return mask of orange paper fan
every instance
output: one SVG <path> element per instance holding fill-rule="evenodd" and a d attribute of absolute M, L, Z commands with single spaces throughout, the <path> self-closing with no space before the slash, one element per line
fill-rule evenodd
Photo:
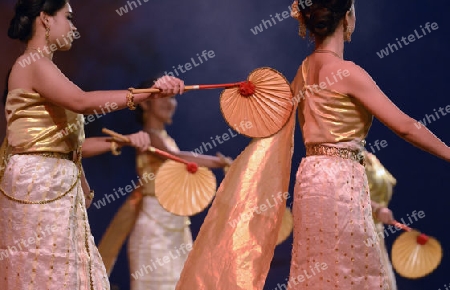
<path fill-rule="evenodd" d="M 217 185 L 215 176 L 209 168 L 199 167 L 195 173 L 188 172 L 185 165 L 169 160 L 160 167 L 156 175 L 155 182 L 155 194 L 161 206 L 171 213 L 181 216 L 192 216 L 204 210 L 211 202 L 215 194 Z"/>
<path fill-rule="evenodd" d="M 263 67 L 255 70 L 250 74 L 247 81 L 223 84 L 201 85 L 195 85 L 185 86 L 185 91 L 204 89 L 228 88 L 222 92 L 220 103 L 222 114 L 229 125 L 241 134 L 253 138 L 269 137 L 279 131 L 289 119 L 294 106 L 293 95 L 289 83 L 281 73 L 269 67 Z M 156 88 L 140 89 L 129 88 L 132 93 L 157 93 L 162 90 Z"/>
<path fill-rule="evenodd" d="M 276 133 L 285 125 L 289 118 L 294 107 L 293 96 L 289 83 L 281 73 L 271 68 L 264 67 L 255 70 L 248 76 L 247 90 L 243 90 L 242 86 L 238 88 L 232 88 L 226 89 L 222 92 L 220 102 L 221 110 L 224 117 L 229 126 L 233 128 L 241 134 L 253 138 L 257 138 L 268 137 Z"/>
<path fill-rule="evenodd" d="M 398 274 L 406 278 L 416 279 L 426 276 L 435 270 L 441 262 L 442 258 L 442 248 L 439 242 L 434 238 L 425 235 L 402 224 L 395 222 L 394 225 L 399 228 L 406 230 L 406 232 L 401 234 L 394 242 L 391 253 L 392 257 L 392 265 Z"/>
<path fill-rule="evenodd" d="M 155 182 L 155 194 L 161 206 L 171 213 L 182 216 L 191 216 L 205 209 L 213 199 L 216 189 L 216 179 L 213 173 L 208 168 L 200 167 L 196 164 L 183 159 L 151 146 L 149 146 L 148 151 L 159 155 L 169 159 L 159 169 L 156 175 Z M 103 127 L 102 131 L 111 136 L 116 140 L 123 142 L 130 142 L 130 140 L 125 136 Z"/>
<path fill-rule="evenodd" d="M 277 245 L 281 244 L 283 242 L 290 236 L 293 229 L 293 217 L 291 211 L 287 206 L 285 212 L 283 216 L 282 223 L 278 236 Z"/>

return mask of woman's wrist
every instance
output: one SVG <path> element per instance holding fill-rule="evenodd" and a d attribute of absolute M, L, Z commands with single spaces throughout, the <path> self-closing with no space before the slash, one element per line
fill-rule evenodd
<path fill-rule="evenodd" d="M 89 192 L 90 193 L 86 194 L 86 198 L 91 199 L 89 200 L 93 200 L 95 195 L 94 190 L 89 190 Z"/>
<path fill-rule="evenodd" d="M 378 204 L 373 204 L 372 207 L 372 213 L 376 216 L 377 216 L 379 212 L 383 207 L 382 205 Z"/>
<path fill-rule="evenodd" d="M 111 141 L 110 144 L 111 153 L 116 156 L 117 156 L 121 154 L 121 149 L 122 145 L 121 147 L 116 141 Z"/>

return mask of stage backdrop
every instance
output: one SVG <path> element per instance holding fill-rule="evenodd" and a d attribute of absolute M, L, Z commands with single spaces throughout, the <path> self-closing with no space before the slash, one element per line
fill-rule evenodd
<path fill-rule="evenodd" d="M 216 1 L 94 0 L 73 0 L 74 21 L 81 35 L 70 52 L 57 53 L 54 59 L 66 75 L 84 90 L 126 89 L 156 74 L 171 73 L 180 77 L 188 84 L 233 82 L 243 80 L 255 68 L 267 66 L 277 69 L 292 81 L 300 62 L 313 50 L 313 43 L 298 38 L 296 21 L 288 17 L 290 1 L 274 1 L 239 0 Z M 445 12 L 449 7 L 446 0 L 426 1 L 356 1 L 357 26 L 352 42 L 346 46 L 345 58 L 356 62 L 370 73 L 381 88 L 402 110 L 424 123 L 444 141 L 450 144 L 448 107 L 449 61 L 448 45 L 449 25 Z M 425 216 L 414 221 L 411 225 L 440 240 L 444 248 L 444 259 L 439 268 L 428 277 L 414 281 L 398 277 L 399 290 L 445 289 L 450 282 L 450 260 L 448 254 L 450 250 L 449 217 L 450 193 L 449 164 L 421 151 L 399 138 L 376 120 L 367 141 L 369 150 L 374 152 L 398 181 L 390 207 L 398 219 L 410 223 L 408 219 L 414 211 L 423 211 Z M 220 113 L 219 102 L 220 90 L 187 93 L 178 97 L 178 108 L 173 124 L 167 129 L 182 149 L 188 151 L 198 149 L 217 135 L 222 135 L 230 130 Z M 134 151 L 126 148 L 121 156 L 115 157 L 108 154 L 85 160 L 84 165 L 90 185 L 96 192 L 96 202 L 136 179 Z M 0 0 L 0 76 L 3 80 L 8 70 L 25 46 L 7 38 L 7 30 L 16 0 Z M 124 111 L 105 115 L 100 112 L 93 122 L 86 125 L 87 136 L 99 136 L 104 126 L 122 133 L 133 133 L 140 129 L 132 112 Z M 292 237 L 277 248 L 265 289 L 282 289 L 288 275 Z M 92 206 L 89 211 L 94 236 L 98 242 L 116 210 L 120 207 L 125 197 L 103 205 Z M 249 142 L 248 138 L 238 136 L 207 150 L 205 154 L 214 154 L 219 151 L 233 157 L 237 156 Z M 129 275 L 125 251 L 122 252 L 110 280 L 116 289 L 129 289 Z M 301 135 L 297 126 L 291 185 L 292 194 L 294 176 L 299 162 L 305 153 Z M 195 238 L 206 212 L 192 218 L 192 229 Z M 399 232 L 387 236 L 389 250 Z M 223 176 L 220 171 L 216 171 L 219 183 Z M 414 42 L 407 39 L 414 34 Z M 4 117 L 2 131 L 4 136 Z"/>

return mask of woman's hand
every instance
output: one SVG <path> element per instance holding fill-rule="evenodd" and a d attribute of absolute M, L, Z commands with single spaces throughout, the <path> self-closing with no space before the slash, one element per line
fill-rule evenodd
<path fill-rule="evenodd" d="M 219 160 L 221 164 L 222 169 L 223 167 L 224 174 L 227 174 L 228 170 L 231 165 L 233 161 L 233 159 L 229 157 L 224 156 L 224 155 L 219 152 L 215 154 L 217 155 L 215 156 L 219 157 Z"/>
<path fill-rule="evenodd" d="M 143 131 L 139 131 L 139 132 L 133 134 L 127 135 L 127 136 L 130 141 L 129 143 L 120 143 L 118 144 L 122 147 L 125 145 L 131 146 L 137 149 L 140 153 L 147 151 L 150 146 L 151 146 L 151 142 L 149 134 Z"/>
<path fill-rule="evenodd" d="M 87 193 L 84 194 L 85 200 L 85 205 L 87 209 L 91 206 L 94 196 L 94 192 L 90 190 L 89 193 L 85 194 Z"/>
<path fill-rule="evenodd" d="M 231 165 L 233 161 L 233 159 L 229 157 L 224 156 L 224 155 L 219 152 L 215 154 L 217 155 L 215 156 L 219 157 L 219 162 L 221 163 L 221 167 L 227 167 L 231 166 Z"/>
<path fill-rule="evenodd" d="M 161 90 L 161 92 L 152 96 L 156 97 L 170 97 L 177 94 L 183 94 L 185 86 L 184 85 L 184 81 L 181 80 L 177 78 L 166 75 L 156 80 L 155 85 L 151 88 L 157 88 Z"/>
<path fill-rule="evenodd" d="M 385 207 L 381 207 L 377 209 L 376 214 L 377 219 L 384 224 L 392 224 L 392 223 L 394 220 L 393 214 L 391 210 Z"/>

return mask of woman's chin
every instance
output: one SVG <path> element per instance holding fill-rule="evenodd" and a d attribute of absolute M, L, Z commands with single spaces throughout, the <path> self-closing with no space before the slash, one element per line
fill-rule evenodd
<path fill-rule="evenodd" d="M 58 51 L 69 51 L 72 47 L 72 43 L 68 43 L 70 44 L 66 44 L 65 46 L 59 48 Z"/>

